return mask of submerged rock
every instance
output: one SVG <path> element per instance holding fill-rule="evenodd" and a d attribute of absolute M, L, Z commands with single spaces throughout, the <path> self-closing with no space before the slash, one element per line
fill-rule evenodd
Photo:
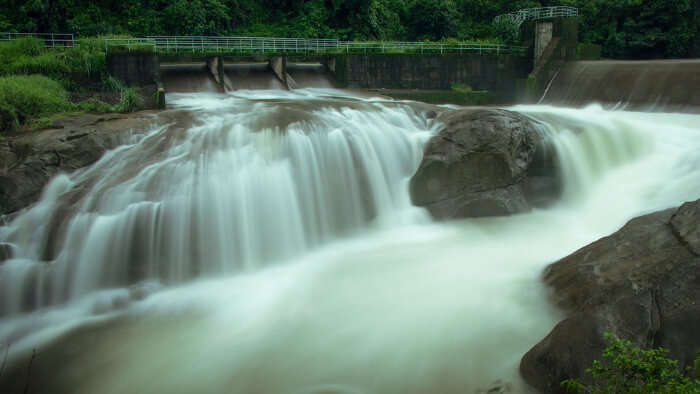
<path fill-rule="evenodd" d="M 605 347 L 604 334 L 608 332 L 644 348 L 666 347 L 670 350 L 670 357 L 679 360 L 681 368 L 691 364 L 700 345 L 700 237 L 700 200 L 673 209 L 657 212 L 631 220 L 622 229 L 587 246 L 548 267 L 544 274 L 544 280 L 552 288 L 555 303 L 568 312 L 568 318 L 558 324 L 550 334 L 528 352 L 522 359 L 520 370 L 526 381 L 541 391 L 549 393 L 563 392 L 559 383 L 569 377 L 589 381 L 590 377 L 585 371 L 595 359 L 601 359 L 601 351 Z"/>
<path fill-rule="evenodd" d="M 546 139 L 529 118 L 516 112 L 489 108 L 468 108 L 442 113 L 437 120 L 445 124 L 445 128 L 429 142 L 425 150 L 423 161 L 410 183 L 411 198 L 415 205 L 426 207 L 434 217 L 440 219 L 506 215 L 525 211 L 536 205 L 545 205 L 558 195 L 559 189 L 555 160 L 548 152 Z"/>

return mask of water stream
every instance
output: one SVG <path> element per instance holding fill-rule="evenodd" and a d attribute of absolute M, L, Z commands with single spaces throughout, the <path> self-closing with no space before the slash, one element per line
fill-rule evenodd
<path fill-rule="evenodd" d="M 526 390 L 516 371 L 521 356 L 551 329 L 560 315 L 549 306 L 539 275 L 546 265 L 621 227 L 629 218 L 700 197 L 700 115 L 616 112 L 593 106 L 577 110 L 532 105 L 512 108 L 533 118 L 557 149 L 565 182 L 564 197 L 553 207 L 516 216 L 434 223 L 422 209 L 411 206 L 406 184 L 420 162 L 424 144 L 441 126 L 423 117 L 420 105 L 353 96 L 337 90 L 303 89 L 295 92 L 243 91 L 227 94 L 181 94 L 168 97 L 174 111 L 193 112 L 194 125 L 159 125 L 141 138 L 110 152 L 92 167 L 53 179 L 40 202 L 0 230 L 0 241 L 13 244 L 13 258 L 0 265 L 0 343 L 11 343 L 10 364 L 25 360 L 31 349 L 40 349 L 33 384 L 60 393 L 425 393 L 471 393 L 503 380 L 519 392 Z"/>

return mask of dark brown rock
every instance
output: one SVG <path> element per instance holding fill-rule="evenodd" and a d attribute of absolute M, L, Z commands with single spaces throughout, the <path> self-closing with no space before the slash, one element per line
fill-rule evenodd
<path fill-rule="evenodd" d="M 106 150 L 125 142 L 131 130 L 146 130 L 152 122 L 151 113 L 143 112 L 138 114 L 124 115 L 84 115 L 58 120 L 51 129 L 3 137 L 0 141 L 0 216 L 15 212 L 37 201 L 43 188 L 52 177 L 61 172 L 70 172 L 91 164 L 98 160 Z"/>
<path fill-rule="evenodd" d="M 585 371 L 595 359 L 600 359 L 606 331 L 630 341 L 643 348 L 664 347 L 670 349 L 670 356 L 679 360 L 682 367 L 691 364 L 700 345 L 700 259 L 697 254 L 700 219 L 700 199 L 677 208 L 653 213 L 632 220 L 616 233 L 601 239 L 548 267 L 544 274 L 544 280 L 553 290 L 554 302 L 568 312 L 568 317 L 554 328 L 551 333 L 524 356 L 520 368 L 522 376 L 532 385 L 543 392 L 563 392 L 559 385 L 562 380 L 572 378 L 589 381 L 590 377 Z"/>
<path fill-rule="evenodd" d="M 545 204 L 558 194 L 558 182 L 553 158 L 544 156 L 546 141 L 542 133 L 537 130 L 531 120 L 523 115 L 510 111 L 488 108 L 468 108 L 441 114 L 438 118 L 446 127 L 427 144 L 422 163 L 410 183 L 411 198 L 414 204 L 426 207 L 434 217 L 442 219 L 453 218 L 506 215 L 524 211 L 537 204 Z"/>

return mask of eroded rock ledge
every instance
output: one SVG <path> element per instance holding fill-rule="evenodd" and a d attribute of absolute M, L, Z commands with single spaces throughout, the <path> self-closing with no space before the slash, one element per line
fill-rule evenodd
<path fill-rule="evenodd" d="M 545 205 L 555 199 L 560 189 L 556 168 L 556 161 L 544 135 L 537 129 L 529 118 L 516 112 L 491 108 L 467 108 L 441 113 L 437 120 L 445 125 L 441 132 L 430 140 L 425 150 L 423 161 L 410 183 L 411 198 L 415 205 L 426 207 L 436 219 L 507 215 L 529 210 L 532 206 Z"/>
<path fill-rule="evenodd" d="M 544 274 L 544 280 L 553 290 L 554 302 L 568 312 L 568 317 L 557 325 L 550 334 L 528 352 L 522 359 L 520 370 L 526 381 L 543 392 L 552 393 L 564 392 L 559 385 L 562 380 L 573 378 L 589 381 L 590 377 L 585 371 L 595 359 L 600 359 L 604 346 L 604 333 L 610 332 L 643 348 L 664 347 L 670 349 L 670 357 L 678 359 L 682 367 L 691 364 L 700 345 L 700 219 L 700 200 L 683 204 L 680 208 L 657 212 L 631 220 L 622 229 L 587 246 L 548 267 Z"/>
<path fill-rule="evenodd" d="M 51 129 L 0 138 L 0 216 L 18 211 L 34 203 L 39 199 L 42 189 L 52 177 L 61 172 L 71 172 L 96 162 L 105 151 L 125 142 L 132 131 L 145 131 L 153 121 L 152 112 L 147 111 L 134 114 L 81 115 L 56 121 Z"/>

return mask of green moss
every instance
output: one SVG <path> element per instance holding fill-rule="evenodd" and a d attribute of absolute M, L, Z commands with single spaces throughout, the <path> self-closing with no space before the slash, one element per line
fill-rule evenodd
<path fill-rule="evenodd" d="M 165 98 L 165 90 L 158 88 L 154 94 L 154 99 L 155 105 L 157 109 L 165 109 L 166 105 Z"/>
<path fill-rule="evenodd" d="M 600 60 L 602 51 L 602 46 L 594 44 L 586 43 L 580 43 L 577 47 L 577 60 Z"/>
<path fill-rule="evenodd" d="M 456 83 L 451 85 L 451 90 L 462 93 L 468 93 L 472 92 L 472 89 L 469 85 L 461 83 Z"/>

